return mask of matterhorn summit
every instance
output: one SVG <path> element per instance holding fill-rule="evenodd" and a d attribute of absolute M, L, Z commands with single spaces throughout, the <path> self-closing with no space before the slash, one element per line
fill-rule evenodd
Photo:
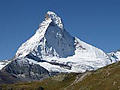
<path fill-rule="evenodd" d="M 19 78 L 23 78 L 27 77 L 27 79 L 33 79 L 31 80 L 43 78 L 44 76 L 48 77 L 50 74 L 55 73 L 68 72 L 66 73 L 73 72 L 78 72 L 76 73 L 82 72 L 80 73 L 87 71 L 95 70 L 115 62 L 119 60 L 106 53 L 100 49 L 97 48 L 80 40 L 79 38 L 71 36 L 66 30 L 61 18 L 56 14 L 53 12 L 49 11 L 45 14 L 45 18 L 44 20 L 39 26 L 34 35 L 28 40 L 21 45 L 17 51 L 14 59 L 2 69 L 10 73 L 19 77 Z"/>
<path fill-rule="evenodd" d="M 40 59 L 38 61 L 47 57 L 60 57 L 58 58 L 62 57 L 65 58 L 74 54 L 75 47 L 74 46 L 74 37 L 71 36 L 64 28 L 60 17 L 58 17 L 55 13 L 48 11 L 45 17 L 45 20 L 40 24 L 38 29 L 33 37 L 32 36 L 29 40 L 22 44 L 22 45 L 18 50 L 16 54 L 16 57 L 23 57 L 30 56 L 34 56 Z"/>

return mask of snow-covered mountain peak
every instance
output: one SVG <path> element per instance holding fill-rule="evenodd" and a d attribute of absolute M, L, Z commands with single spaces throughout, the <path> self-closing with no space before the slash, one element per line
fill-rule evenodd
<path fill-rule="evenodd" d="M 57 25 L 59 28 L 63 29 L 63 24 L 61 18 L 55 13 L 51 11 L 48 11 L 45 16 L 45 20 L 47 20 L 51 19 L 53 23 Z"/>
<path fill-rule="evenodd" d="M 28 61 L 36 63 L 35 62 L 46 69 L 51 72 L 83 72 L 87 70 L 92 70 L 105 66 L 114 62 L 116 62 L 116 59 L 114 60 L 110 58 L 108 54 L 107 54 L 103 51 L 102 50 L 95 47 L 86 43 L 79 39 L 70 35 L 64 28 L 63 25 L 61 18 L 54 13 L 55 12 L 48 11 L 45 17 L 45 19 L 39 26 L 39 27 L 36 32 L 31 38 L 21 45 L 16 54 L 16 59 L 19 58 L 20 60 L 25 59 L 30 60 Z"/>
<path fill-rule="evenodd" d="M 31 38 L 21 45 L 21 46 L 18 50 L 16 54 L 16 57 L 26 57 L 26 55 L 30 55 L 31 54 L 37 56 L 41 59 L 44 57 L 54 57 L 52 56 L 61 57 L 66 57 L 70 56 L 74 54 L 75 47 L 74 46 L 74 37 L 71 36 L 63 27 L 63 25 L 60 17 L 55 14 L 54 12 L 48 11 L 46 15 L 45 19 L 39 26 L 38 30 L 36 32 Z"/>

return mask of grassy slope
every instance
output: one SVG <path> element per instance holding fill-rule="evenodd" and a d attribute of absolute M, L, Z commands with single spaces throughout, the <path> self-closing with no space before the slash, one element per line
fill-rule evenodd
<path fill-rule="evenodd" d="M 119 90 L 120 88 L 120 62 L 113 64 L 103 68 L 96 70 L 98 71 L 92 72 L 91 73 L 84 75 L 86 74 L 80 75 L 82 74 L 76 74 L 72 73 L 68 74 L 61 74 L 57 76 L 52 77 L 44 80 L 40 82 L 35 82 L 23 83 L 8 85 L 2 85 L 1 87 L 5 89 L 6 90 L 9 88 L 13 88 L 13 90 L 17 90 L 19 87 L 19 90 L 38 90 L 36 89 L 41 90 L 39 89 L 41 86 L 46 90 L 65 90 L 63 89 L 68 90 Z M 84 76 L 86 77 L 83 77 Z"/>
<path fill-rule="evenodd" d="M 75 84 L 68 88 L 70 89 L 72 88 L 74 90 L 80 89 L 81 90 L 120 90 L 120 62 L 117 63 L 113 64 L 108 66 L 101 69 L 99 69 L 91 74 L 91 75 L 85 77 L 82 81 Z"/>
<path fill-rule="evenodd" d="M 40 82 L 36 82 L 22 83 L 7 85 L 2 85 L 1 87 L 6 90 L 9 89 L 13 88 L 11 89 L 16 90 L 19 88 L 19 90 L 37 90 L 38 89 L 39 90 L 39 87 L 42 87 L 46 90 L 64 90 L 62 89 L 68 86 L 68 85 L 72 83 L 75 79 L 77 74 L 72 73 L 70 74 L 61 74 L 57 76 L 52 77 L 44 80 Z"/>

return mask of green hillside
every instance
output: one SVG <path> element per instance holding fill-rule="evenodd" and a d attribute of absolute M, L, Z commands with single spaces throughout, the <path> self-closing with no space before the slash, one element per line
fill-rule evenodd
<path fill-rule="evenodd" d="M 113 64 L 97 70 L 98 71 L 91 72 L 87 72 L 83 74 L 77 74 L 73 73 L 67 74 L 62 74 L 55 76 L 49 78 L 41 81 L 30 82 L 24 83 L 13 84 L 1 85 L 2 90 L 120 90 L 120 62 Z"/>

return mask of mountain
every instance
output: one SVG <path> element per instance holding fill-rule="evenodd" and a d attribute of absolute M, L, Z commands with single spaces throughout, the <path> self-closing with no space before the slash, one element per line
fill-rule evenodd
<path fill-rule="evenodd" d="M 82 73 L 72 73 L 66 74 L 64 73 L 48 78 L 41 81 L 29 82 L 25 83 L 27 82 L 22 83 L 2 85 L 0 87 L 4 90 L 8 90 L 8 88 L 13 90 L 17 90 L 19 87 L 19 90 L 97 90 L 95 89 L 100 90 L 119 90 L 120 88 L 120 62 L 116 63 L 115 63 L 99 69 L 95 71 L 87 72 L 80 74 Z"/>
<path fill-rule="evenodd" d="M 97 48 L 93 46 L 82 41 L 76 37 L 71 36 L 66 30 L 64 27 L 64 25 L 61 18 L 56 14 L 54 12 L 48 11 L 45 16 L 45 17 L 44 21 L 40 24 L 38 29 L 37 29 L 35 34 L 28 40 L 20 46 L 15 56 L 11 62 L 7 64 L 4 68 L 2 68 L 3 71 L 11 74 L 17 77 L 26 81 L 33 80 L 40 80 L 44 78 L 48 77 L 55 74 L 65 72 L 63 73 L 68 73 L 72 72 L 81 73 L 88 71 L 95 70 L 97 69 L 113 63 L 117 61 L 119 61 L 119 59 L 114 58 L 100 49 Z"/>
<path fill-rule="evenodd" d="M 21 45 L 17 52 L 15 57 L 18 58 L 25 58 L 29 60 L 31 62 L 37 63 L 38 64 L 46 69 L 51 72 L 84 72 L 87 70 L 92 70 L 105 66 L 114 62 L 114 60 L 111 60 L 108 55 L 101 50 L 97 48 L 82 41 L 76 37 L 71 36 L 64 28 L 64 25 L 61 18 L 53 12 L 50 11 L 49 10 L 45 16 L 45 20 L 39 25 L 39 27 L 36 32 L 31 38 Z"/>

